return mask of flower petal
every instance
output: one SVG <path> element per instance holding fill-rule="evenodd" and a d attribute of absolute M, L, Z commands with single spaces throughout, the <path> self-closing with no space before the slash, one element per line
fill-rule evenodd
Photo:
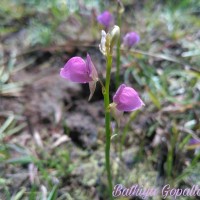
<path fill-rule="evenodd" d="M 89 54 L 87 54 L 86 64 L 88 68 L 89 73 L 89 77 L 92 78 L 93 81 L 97 81 L 98 79 L 98 74 L 96 69 L 93 63 Z"/>
<path fill-rule="evenodd" d="M 90 81 L 89 83 L 90 95 L 88 101 L 90 101 L 95 91 L 96 87 L 96 82 L 98 81 Z"/>
<path fill-rule="evenodd" d="M 123 90 L 126 86 L 125 84 L 121 84 L 115 94 L 113 98 L 113 103 L 114 101 L 117 105 L 119 103 L 120 97 Z"/>

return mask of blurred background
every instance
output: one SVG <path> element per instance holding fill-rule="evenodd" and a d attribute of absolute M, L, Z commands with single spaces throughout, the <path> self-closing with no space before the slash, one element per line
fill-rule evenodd
<path fill-rule="evenodd" d="M 103 200 L 108 199 L 106 173 L 104 167 L 104 153 L 105 143 L 103 98 L 99 84 L 93 98 L 88 102 L 89 91 L 87 84 L 81 85 L 63 79 L 59 76 L 60 68 L 64 66 L 68 59 L 74 56 L 86 57 L 88 51 L 103 81 L 105 76 L 105 59 L 99 50 L 99 46 L 102 27 L 96 20 L 97 16 L 105 10 L 109 11 L 113 16 L 116 25 L 118 1 L 84 0 L 1 0 L 0 7 L 0 200 L 36 199 L 61 200 Z M 192 185 L 200 185 L 200 125 L 199 121 L 200 109 L 200 0 L 155 0 L 122 0 L 124 10 L 122 14 L 121 39 L 127 32 L 134 31 L 140 35 L 140 42 L 130 50 L 121 51 L 120 81 L 136 89 L 145 103 L 145 107 L 139 111 L 131 113 L 125 113 L 121 127 L 117 131 L 113 129 L 113 134 L 118 134 L 112 139 L 111 148 L 111 155 L 113 179 L 114 184 L 120 183 L 128 187 L 136 183 L 146 188 L 159 187 L 168 184 L 177 188 L 192 187 Z M 111 99 L 115 91 L 115 75 L 116 55 L 114 51 L 111 84 Z M 200 197 L 179 197 L 185 200 L 197 199 Z M 121 144 L 123 150 L 121 157 L 119 150 Z M 161 199 L 160 195 L 151 199 Z M 123 200 L 132 199 L 124 196 Z"/>

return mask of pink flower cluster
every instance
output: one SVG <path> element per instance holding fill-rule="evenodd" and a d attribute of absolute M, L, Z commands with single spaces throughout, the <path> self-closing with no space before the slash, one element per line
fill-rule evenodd
<path fill-rule="evenodd" d="M 60 76 L 65 79 L 67 79 L 73 82 L 82 83 L 89 83 L 90 85 L 90 91 L 92 96 L 96 87 L 96 83 L 98 80 L 98 74 L 96 69 L 88 53 L 86 60 L 85 62 L 81 57 L 74 57 L 70 59 L 60 71 Z M 133 88 L 129 87 L 128 87 L 124 84 L 122 84 L 118 89 L 113 98 L 113 102 L 116 107 L 119 111 L 132 111 L 136 110 L 140 108 L 144 105 L 143 101 L 140 98 L 138 94 Z"/>

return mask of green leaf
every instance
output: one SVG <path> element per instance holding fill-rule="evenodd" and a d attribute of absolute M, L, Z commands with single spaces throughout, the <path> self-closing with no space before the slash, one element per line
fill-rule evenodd
<path fill-rule="evenodd" d="M 19 191 L 13 199 L 14 200 L 20 200 L 23 196 L 26 191 L 26 188 L 22 188 L 21 191 Z"/>
<path fill-rule="evenodd" d="M 181 151 L 188 142 L 191 137 L 191 135 L 187 135 L 180 143 L 178 147 L 179 147 L 179 148 Z"/>
<path fill-rule="evenodd" d="M 27 156 L 23 156 L 16 158 L 12 158 L 5 161 L 4 163 L 9 164 L 7 163 L 12 164 L 27 164 L 33 162 L 34 162 L 34 158 L 30 156 L 25 155 Z"/>
<path fill-rule="evenodd" d="M 9 116 L 8 118 L 1 127 L 0 130 L 0 135 L 6 130 L 13 121 L 14 119 L 14 115 Z"/>
<path fill-rule="evenodd" d="M 162 108 L 161 107 L 160 101 L 158 100 L 158 96 L 157 98 L 149 89 L 148 92 L 148 93 L 151 100 L 158 109 Z"/>
<path fill-rule="evenodd" d="M 49 195 L 47 200 L 56 200 L 57 196 L 57 192 L 58 186 L 56 186 L 58 185 L 54 186 L 50 194 Z"/>

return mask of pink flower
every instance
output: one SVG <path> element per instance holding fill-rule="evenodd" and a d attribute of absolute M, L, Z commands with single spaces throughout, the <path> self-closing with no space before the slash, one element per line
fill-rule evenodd
<path fill-rule="evenodd" d="M 60 71 L 60 76 L 73 82 L 82 83 L 87 83 L 94 80 L 98 79 L 97 71 L 96 70 L 93 64 L 89 55 L 88 53 L 87 57 L 86 62 L 80 57 L 74 57 L 69 60 L 68 61 L 65 65 L 63 69 L 62 67 Z"/>
<path fill-rule="evenodd" d="M 108 29 L 110 25 L 113 20 L 113 18 L 110 12 L 108 11 L 104 11 L 104 12 L 100 14 L 97 18 L 97 21 Z"/>
<path fill-rule="evenodd" d="M 96 83 L 98 80 L 98 76 L 97 71 L 89 55 L 90 54 L 87 54 L 87 58 L 85 62 L 81 57 L 74 57 L 69 60 L 68 61 L 65 65 L 63 69 L 62 67 L 60 71 L 60 76 L 73 82 L 82 83 L 89 83 L 90 91 L 90 95 L 89 99 L 91 98 L 94 92 L 96 87 Z"/>
<path fill-rule="evenodd" d="M 124 36 L 123 41 L 124 46 L 128 47 L 129 48 L 130 48 L 139 42 L 140 38 L 138 34 L 134 32 L 130 32 L 128 33 Z"/>
<path fill-rule="evenodd" d="M 141 108 L 144 104 L 142 100 L 140 98 L 138 94 L 133 88 L 129 87 L 128 88 L 125 84 L 121 84 L 113 98 L 113 102 L 116 104 L 116 108 L 120 111 L 133 111 Z"/>

